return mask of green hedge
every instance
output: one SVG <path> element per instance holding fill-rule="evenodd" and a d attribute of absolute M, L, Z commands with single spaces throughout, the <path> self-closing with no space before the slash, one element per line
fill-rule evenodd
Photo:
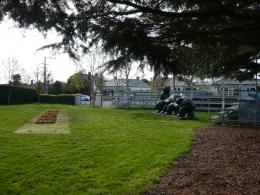
<path fill-rule="evenodd" d="M 68 104 L 75 105 L 75 96 L 73 95 L 69 95 L 63 94 L 65 95 L 40 95 L 40 103 L 44 103 L 57 104 Z"/>
<path fill-rule="evenodd" d="M 8 85 L 0 85 L 0 104 L 8 104 L 9 94 L 10 92 L 10 104 L 17 104 L 32 103 L 37 102 L 37 94 L 35 90 L 33 89 L 26 88 L 22 87 L 16 87 Z"/>

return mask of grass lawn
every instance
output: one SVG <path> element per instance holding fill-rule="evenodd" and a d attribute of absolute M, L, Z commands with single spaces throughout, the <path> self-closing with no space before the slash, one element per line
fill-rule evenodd
<path fill-rule="evenodd" d="M 152 184 L 157 181 L 174 159 L 188 151 L 191 145 L 193 134 L 193 128 L 207 124 L 207 113 L 197 113 L 198 121 L 183 121 L 153 116 L 151 110 L 128 110 L 104 109 L 58 105 L 36 105 L 0 106 L 0 194 L 108 194 L 137 194 L 147 189 Z M 13 132 L 47 108 L 59 108 L 66 109 L 70 124 L 70 134 L 18 134 Z"/>

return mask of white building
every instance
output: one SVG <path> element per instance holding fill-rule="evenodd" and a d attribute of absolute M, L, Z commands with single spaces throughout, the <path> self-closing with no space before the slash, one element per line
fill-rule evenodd
<path fill-rule="evenodd" d="M 116 91 L 117 92 L 122 91 L 122 92 L 126 90 L 126 80 L 124 79 L 118 79 L 115 77 L 114 79 L 108 80 L 106 81 L 104 86 L 102 90 L 103 97 L 104 96 L 106 96 L 113 97 Z M 128 86 L 129 86 L 128 90 L 131 91 L 146 91 L 150 90 L 150 87 L 148 85 L 148 84 L 141 80 L 140 79 L 138 76 L 136 79 L 129 79 L 128 82 Z"/>
<path fill-rule="evenodd" d="M 172 91 L 174 85 L 175 87 L 174 91 L 190 91 L 191 89 L 191 80 L 178 76 L 174 79 L 172 78 L 168 80 L 165 84 L 165 86 L 170 86 L 171 88 Z M 201 80 L 195 79 L 194 80 L 192 83 L 193 90 L 202 91 L 207 91 L 211 90 L 211 84 L 209 82 Z"/>
<path fill-rule="evenodd" d="M 238 95 L 238 92 L 242 90 L 250 91 L 254 91 L 259 88 L 260 88 L 260 80 L 258 79 L 241 81 L 241 82 L 237 80 L 225 79 L 223 79 L 218 81 L 214 83 L 213 82 L 213 86 L 219 91 L 223 90 L 223 86 L 224 87 L 225 93 L 228 95 Z"/>

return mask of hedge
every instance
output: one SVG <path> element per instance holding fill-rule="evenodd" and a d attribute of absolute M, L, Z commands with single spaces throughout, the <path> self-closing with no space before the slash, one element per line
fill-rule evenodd
<path fill-rule="evenodd" d="M 8 85 L 0 85 L 0 104 L 8 104 L 9 94 L 10 92 L 10 104 L 20 104 L 29 103 L 33 103 L 37 102 L 37 94 L 35 90 L 33 89 L 22 87 L 16 87 Z"/>
<path fill-rule="evenodd" d="M 68 95 L 65 94 L 61 95 L 40 95 L 40 103 L 44 103 L 57 104 L 68 104 L 75 105 L 75 96 L 73 95 Z"/>

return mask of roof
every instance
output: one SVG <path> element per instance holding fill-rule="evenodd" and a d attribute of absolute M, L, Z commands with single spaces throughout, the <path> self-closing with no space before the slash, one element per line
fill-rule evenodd
<path fill-rule="evenodd" d="M 246 85 L 255 85 L 256 83 L 256 79 L 251 80 L 247 80 L 239 82 L 238 80 L 224 79 L 217 81 L 213 84 L 218 85 L 222 85 L 223 81 L 225 85 L 241 85 L 239 84 Z M 258 78 L 257 83 L 257 85 L 260 85 L 260 81 Z"/>
<path fill-rule="evenodd" d="M 175 77 L 175 86 L 190 86 L 191 80 L 188 79 L 180 76 L 176 76 L 178 77 Z M 166 80 L 166 85 L 171 86 L 173 86 L 173 78 L 170 78 L 167 82 Z M 193 81 L 193 85 L 196 86 L 197 84 L 197 83 Z"/>
<path fill-rule="evenodd" d="M 105 83 L 105 87 L 113 87 L 122 86 L 126 86 L 125 79 L 110 79 L 112 80 L 107 80 Z M 129 87 L 147 88 L 149 88 L 148 84 L 141 80 L 135 79 L 129 79 L 128 81 Z"/>
<path fill-rule="evenodd" d="M 186 82 L 182 81 L 181 81 L 176 78 L 175 81 L 175 86 L 187 86 Z M 168 79 L 170 80 L 166 81 L 166 86 L 173 86 L 173 79 Z"/>

